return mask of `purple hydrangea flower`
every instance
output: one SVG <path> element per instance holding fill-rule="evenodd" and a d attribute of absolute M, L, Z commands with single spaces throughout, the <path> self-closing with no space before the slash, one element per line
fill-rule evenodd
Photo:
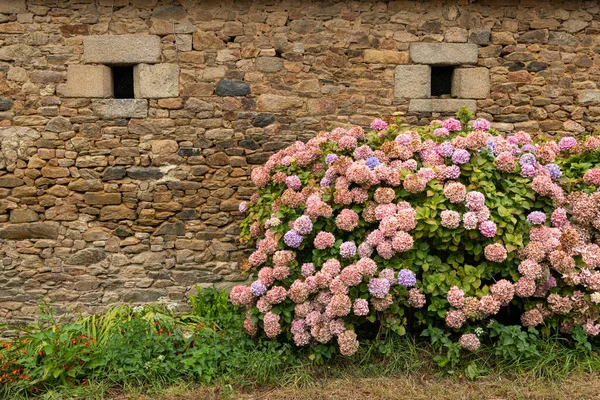
<path fill-rule="evenodd" d="M 443 142 L 438 148 L 438 152 L 441 156 L 446 157 L 451 157 L 453 154 L 454 150 L 454 146 L 449 142 Z"/>
<path fill-rule="evenodd" d="M 449 179 L 458 179 L 458 178 L 460 175 L 460 167 L 456 165 L 451 165 L 447 167 L 446 172 L 446 177 Z"/>
<path fill-rule="evenodd" d="M 340 249 L 340 254 L 342 258 L 349 258 L 354 257 L 355 254 L 357 249 L 355 244 L 352 242 L 345 242 L 341 244 Z"/>
<path fill-rule="evenodd" d="M 239 212 L 243 212 L 242 213 L 246 211 L 247 209 L 247 202 L 243 201 L 239 204 Z"/>
<path fill-rule="evenodd" d="M 366 165 L 372 170 L 381 164 L 378 158 L 376 157 L 368 157 L 366 161 Z"/>
<path fill-rule="evenodd" d="M 530 213 L 527 217 L 527 221 L 534 225 L 543 224 L 546 220 L 546 215 L 544 212 L 536 211 L 535 211 Z"/>
<path fill-rule="evenodd" d="M 325 160 L 327 164 L 331 164 L 338 160 L 338 156 L 335 154 L 333 154 L 331 153 L 326 156 Z"/>
<path fill-rule="evenodd" d="M 290 247 L 295 248 L 299 247 L 302 242 L 303 238 L 300 234 L 294 230 L 293 229 L 289 231 L 284 235 L 284 243 Z"/>
<path fill-rule="evenodd" d="M 551 163 L 552 164 L 547 164 L 545 167 L 548 171 L 550 174 L 551 178 L 556 179 L 560 178 L 562 176 L 562 172 L 560 168 L 557 164 Z"/>
<path fill-rule="evenodd" d="M 525 164 L 521 166 L 521 173 L 523 177 L 531 177 L 535 176 L 536 172 L 536 170 L 534 166 L 530 164 Z"/>
<path fill-rule="evenodd" d="M 526 165 L 533 165 L 537 162 L 536 156 L 530 153 L 526 153 L 521 156 L 519 162 L 521 166 Z"/>
<path fill-rule="evenodd" d="M 560 150 L 563 151 L 569 149 L 577 144 L 577 140 L 574 137 L 570 136 L 569 137 L 565 137 L 560 140 L 558 144 Z"/>
<path fill-rule="evenodd" d="M 491 152 L 489 153 L 495 154 L 495 150 L 496 144 L 492 138 L 491 137 L 488 141 L 486 149 L 487 149 Z"/>
<path fill-rule="evenodd" d="M 322 178 L 322 181 L 321 179 L 320 184 L 321 188 L 326 188 L 330 187 L 332 183 L 330 179 L 326 178 Z"/>
<path fill-rule="evenodd" d="M 470 153 L 466 150 L 462 149 L 458 149 L 456 150 L 455 150 L 452 156 L 452 162 L 456 164 L 464 164 L 470 161 Z"/>
<path fill-rule="evenodd" d="M 398 284 L 407 287 L 411 287 L 415 285 L 416 283 L 416 275 L 411 271 L 407 269 L 403 269 L 399 271 L 398 276 Z"/>
<path fill-rule="evenodd" d="M 373 297 L 378 298 L 384 298 L 387 293 L 389 292 L 390 288 L 390 283 L 388 279 L 382 278 L 372 278 L 368 284 L 369 291 Z"/>
<path fill-rule="evenodd" d="M 255 280 L 251 285 L 251 291 L 254 296 L 258 297 L 266 293 L 267 289 L 265 285 L 259 280 Z"/>
<path fill-rule="evenodd" d="M 535 145 L 531 144 L 526 144 L 522 146 L 521 151 L 524 152 L 528 152 L 535 153 L 537 152 L 537 148 Z"/>

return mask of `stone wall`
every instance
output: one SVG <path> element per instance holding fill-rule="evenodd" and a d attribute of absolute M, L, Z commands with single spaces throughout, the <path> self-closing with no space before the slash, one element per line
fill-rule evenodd
<path fill-rule="evenodd" d="M 289 1 L 99 0 L 1 0 L 0 5 L 0 320 L 23 320 L 35 313 L 37 300 L 44 295 L 63 312 L 72 308 L 98 312 L 111 303 L 158 301 L 186 303 L 186 293 L 197 284 L 225 287 L 244 279 L 237 266 L 246 253 L 238 244 L 238 203 L 255 192 L 248 178 L 251 169 L 286 144 L 313 136 L 318 131 L 349 124 L 366 125 L 375 117 L 404 111 L 409 122 L 426 122 L 439 111 L 452 112 L 463 101 L 502 130 L 520 130 L 554 135 L 591 133 L 600 114 L 600 9 L 597 1 L 484 0 L 480 1 Z M 457 57 L 451 95 L 431 99 L 429 85 L 431 66 L 449 64 L 447 57 Z M 113 99 L 113 65 L 134 65 L 134 99 Z M 469 54 L 436 44 L 462 44 Z"/>

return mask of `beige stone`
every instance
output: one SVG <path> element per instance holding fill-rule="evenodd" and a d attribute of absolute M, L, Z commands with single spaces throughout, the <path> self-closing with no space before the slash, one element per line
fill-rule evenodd
<path fill-rule="evenodd" d="M 394 85 L 394 96 L 397 98 L 430 98 L 431 74 L 431 67 L 427 65 L 400 65 L 395 68 Z"/>
<path fill-rule="evenodd" d="M 110 68 L 104 65 L 69 65 L 67 72 L 67 83 L 58 86 L 57 91 L 61 96 L 70 97 L 104 98 L 113 96 L 113 85 L 112 74 Z"/>
<path fill-rule="evenodd" d="M 156 140 L 152 142 L 152 154 L 167 154 L 176 153 L 178 149 L 178 143 L 174 140 Z"/>
<path fill-rule="evenodd" d="M 100 35 L 96 36 L 86 36 L 83 38 L 84 50 L 84 63 L 112 64 L 119 65 L 146 63 L 156 63 L 160 62 L 161 55 L 160 42 L 160 37 L 153 35 Z"/>
<path fill-rule="evenodd" d="M 455 113 L 462 107 L 466 107 L 473 112 L 476 111 L 477 105 L 476 100 L 456 99 L 412 99 L 409 103 L 409 112 L 432 112 Z"/>
<path fill-rule="evenodd" d="M 283 67 L 283 59 L 278 57 L 260 57 L 256 59 L 256 68 L 258 71 L 270 73 L 276 72 L 280 71 Z"/>
<path fill-rule="evenodd" d="M 117 205 L 121 203 L 121 193 L 108 193 L 92 192 L 88 192 L 90 193 L 85 193 L 84 198 L 85 203 L 91 205 Z"/>
<path fill-rule="evenodd" d="M 459 98 L 476 99 L 484 99 L 488 97 L 490 93 L 490 80 L 488 68 L 457 68 L 453 70 L 452 85 L 452 95 Z"/>
<path fill-rule="evenodd" d="M 271 111 L 275 112 L 301 108 L 303 104 L 303 100 L 301 98 L 294 96 L 284 96 L 268 94 L 264 94 L 259 96 L 257 104 L 258 109 L 262 111 Z"/>
<path fill-rule="evenodd" d="M 0 13 L 5 14 L 12 14 L 23 13 L 27 11 L 26 0 L 2 0 L 0 3 Z"/>
<path fill-rule="evenodd" d="M 411 43 L 410 48 L 410 56 L 411 62 L 420 64 L 439 65 L 477 64 L 478 56 L 478 45 L 471 43 L 427 43 L 422 42 L 418 43 Z"/>
<path fill-rule="evenodd" d="M 177 97 L 179 94 L 179 66 L 175 64 L 162 63 L 153 65 L 143 64 L 139 64 L 134 67 L 134 93 L 136 98 L 164 98 Z"/>
<path fill-rule="evenodd" d="M 369 63 L 394 64 L 408 64 L 408 54 L 405 52 L 396 51 L 392 50 L 380 50 L 366 49 L 364 52 L 364 62 Z"/>

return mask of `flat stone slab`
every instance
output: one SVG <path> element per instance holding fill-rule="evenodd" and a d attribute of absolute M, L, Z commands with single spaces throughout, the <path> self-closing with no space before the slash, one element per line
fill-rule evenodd
<path fill-rule="evenodd" d="M 489 68 L 457 68 L 453 70 L 452 87 L 452 95 L 464 99 L 484 99 L 488 97 L 490 93 L 490 83 Z"/>
<path fill-rule="evenodd" d="M 57 90 L 60 95 L 67 97 L 107 98 L 113 96 L 113 85 L 112 74 L 110 68 L 104 65 L 69 65 L 67 72 L 67 84 L 58 85 Z"/>
<path fill-rule="evenodd" d="M 394 85 L 394 96 L 397 98 L 430 98 L 431 74 L 431 67 L 427 65 L 400 65 L 395 68 Z"/>
<path fill-rule="evenodd" d="M 151 65 L 145 64 L 139 64 L 134 67 L 134 92 L 136 98 L 170 98 L 179 96 L 179 67 L 177 64 L 165 63 Z"/>
<path fill-rule="evenodd" d="M 412 99 L 409 103 L 409 112 L 433 112 L 456 113 L 461 107 L 466 107 L 471 111 L 475 112 L 477 104 L 476 100 L 460 99 Z"/>
<path fill-rule="evenodd" d="M 5 224 L 0 227 L 0 239 L 22 240 L 27 239 L 58 239 L 59 224 L 55 222 L 36 222 L 34 223 L 25 223 L 12 225 Z"/>
<path fill-rule="evenodd" d="M 478 46 L 473 43 L 411 43 L 409 51 L 411 62 L 419 64 L 436 65 L 449 65 L 472 64 L 476 64 L 478 60 Z"/>
<path fill-rule="evenodd" d="M 143 118 L 147 116 L 148 112 L 148 104 L 146 99 L 102 99 L 100 100 L 94 100 L 92 104 L 95 114 L 96 115 L 101 118 L 111 119 L 122 118 Z"/>
<path fill-rule="evenodd" d="M 155 35 L 99 35 L 95 36 L 86 36 L 83 38 L 84 50 L 84 63 L 110 64 L 117 65 L 147 63 L 157 63 L 161 61 L 160 37 Z"/>

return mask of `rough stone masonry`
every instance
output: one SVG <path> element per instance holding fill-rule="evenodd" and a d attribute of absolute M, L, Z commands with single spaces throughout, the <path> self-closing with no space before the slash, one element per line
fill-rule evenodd
<path fill-rule="evenodd" d="M 239 203 L 254 192 L 248 174 L 281 147 L 336 126 L 367 125 L 373 118 L 401 111 L 412 124 L 452 113 L 464 104 L 494 122 L 495 128 L 551 135 L 578 135 L 593 131 L 600 114 L 600 9 L 598 1 L 487 0 L 475 1 L 333 1 L 63 0 L 0 0 L 0 320 L 28 320 L 36 313 L 36 302 L 44 296 L 62 312 L 73 310 L 99 312 L 111 303 L 165 301 L 186 304 L 186 295 L 196 284 L 225 288 L 245 278 L 237 267 L 248 252 L 238 244 Z M 454 67 L 450 94 L 431 97 L 431 79 L 438 66 Z M 131 98 L 118 98 L 118 85 L 133 85 Z"/>

